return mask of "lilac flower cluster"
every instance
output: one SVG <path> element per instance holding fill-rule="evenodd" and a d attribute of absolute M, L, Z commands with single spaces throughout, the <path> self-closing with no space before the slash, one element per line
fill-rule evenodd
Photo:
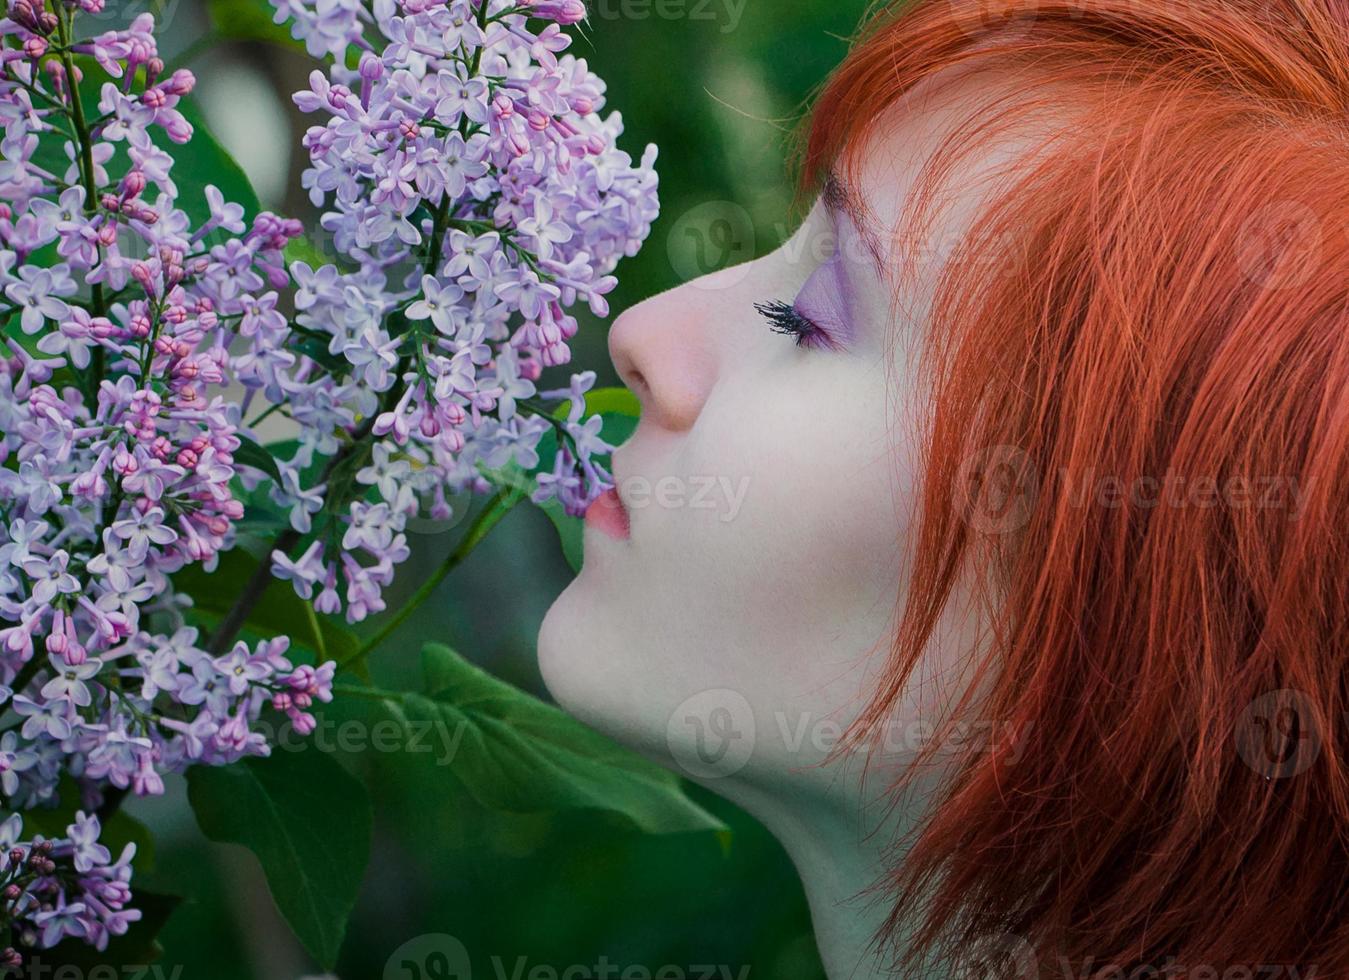
<path fill-rule="evenodd" d="M 384 608 L 382 593 L 409 552 L 405 532 L 412 517 L 450 518 L 453 493 L 489 491 L 504 473 L 539 470 L 543 434 L 557 433 L 555 463 L 537 477 L 533 498 L 579 514 L 609 484 L 599 418 L 585 415 L 594 372 L 575 373 L 566 387 L 538 390 L 543 371 L 569 363 L 578 302 L 602 317 L 618 260 L 640 248 L 657 213 L 654 146 L 636 163 L 616 146 L 623 122 L 604 108 L 604 86 L 568 48 L 562 26 L 584 18 L 579 0 L 279 0 L 278 18 L 333 64 L 294 100 L 322 120 L 303 140 L 312 160 L 303 177 L 338 261 L 287 264 L 283 254 L 304 229 L 267 211 L 250 218 L 214 186 L 182 195 L 165 144 L 187 144 L 193 129 L 179 106 L 196 82 L 188 70 L 168 71 L 157 53 L 152 16 L 139 15 L 127 28 L 80 36 L 81 15 L 100 11 L 104 0 L 10 0 L 0 26 L 0 696 L 0 810 L 14 814 L 0 829 L 0 923 L 38 946 L 75 936 L 101 947 L 138 917 L 129 902 L 130 853 L 110 865 L 96 818 L 80 815 L 64 840 L 19 844 L 20 812 L 56 804 L 65 779 L 92 810 L 124 793 L 161 794 L 164 774 L 269 753 L 259 722 L 269 708 L 303 735 L 314 728 L 313 704 L 331 699 L 336 664 L 294 664 L 286 637 L 234 643 L 259 590 L 250 588 L 208 641 L 187 618 L 193 597 L 176 593 L 172 576 L 193 564 L 210 571 L 237 542 L 238 523 L 264 483 L 285 527 L 254 579 L 283 578 L 318 611 L 358 621 Z M 277 459 L 259 445 L 257 426 L 273 414 L 295 434 L 295 448 Z"/>
<path fill-rule="evenodd" d="M 63 838 L 22 841 L 23 819 L 14 813 L 0 824 L 0 923 L 19 935 L 25 946 L 51 947 L 66 937 L 76 937 L 103 951 L 112 936 L 125 933 L 130 924 L 142 918 L 140 911 L 126 906 L 130 898 L 131 861 L 137 849 L 134 843 L 126 844 L 116 862 L 107 847 L 99 842 L 101 831 L 99 817 L 79 811 Z M 12 945 L 0 951 L 0 969 L 20 967 L 24 956 Z"/>
<path fill-rule="evenodd" d="M 535 470 L 540 438 L 551 428 L 558 431 L 560 450 L 534 492 L 536 502 L 558 499 L 570 514 L 581 514 L 611 478 L 595 458 L 613 450 L 599 435 L 599 419 L 583 420 L 584 394 L 594 373 L 577 375 L 566 390 L 541 392 L 535 387 L 545 369 L 567 363 L 578 322 L 568 310 L 580 301 L 602 317 L 617 262 L 640 248 L 658 211 L 653 145 L 637 164 L 615 145 L 623 126 L 618 113 L 603 114 L 604 86 L 582 60 L 564 52 L 571 40 L 560 28 L 585 16 L 578 0 L 377 0 L 372 7 L 340 0 L 277 0 L 277 12 L 311 48 L 336 56 L 327 73 L 315 71 L 294 102 L 321 119 L 303 138 L 312 162 L 302 177 L 340 261 L 315 268 L 295 262 L 297 331 L 309 345 L 305 354 L 272 353 L 253 362 L 244 378 L 274 402 L 284 401 L 298 428 L 297 449 L 280 463 L 282 482 L 272 493 L 298 534 L 313 537 L 297 558 L 283 549 L 273 553 L 275 571 L 324 612 L 344 611 L 351 622 L 384 608 L 380 593 L 408 552 L 404 532 L 410 517 L 449 518 L 448 492 L 488 492 L 492 474 L 512 464 Z M 541 401 L 562 396 L 573 399 L 570 414 L 558 419 Z M 345 67 L 349 45 L 361 51 L 357 68 Z M 373 438 L 345 457 L 355 434 Z"/>
<path fill-rule="evenodd" d="M 80 13 L 99 10 L 103 1 L 11 0 L 0 30 L 0 344 L 0 807 L 10 812 L 53 804 L 61 776 L 72 776 L 90 806 L 110 787 L 146 795 L 164 791 L 162 775 L 194 763 L 223 764 L 269 751 L 256 726 L 266 705 L 289 716 L 298 730 L 312 729 L 311 703 L 331 697 L 333 665 L 297 667 L 287 659 L 285 637 L 212 655 L 183 617 L 189 597 L 175 595 L 169 575 L 194 562 L 210 569 L 235 540 L 235 524 L 245 511 L 234 485 L 262 477 L 235 456 L 248 436 L 239 405 L 225 399 L 223 389 L 281 354 L 290 334 L 275 301 L 288 280 L 281 251 L 301 230 L 298 224 L 263 212 L 246 224 L 243 209 L 207 186 L 203 222 L 189 219 L 172 174 L 173 157 L 151 139 L 157 130 L 174 143 L 188 142 L 193 130 L 177 106 L 195 83 L 187 70 L 168 72 L 157 55 L 152 17 L 142 14 L 126 29 L 79 37 Z M 59 884 L 44 871 L 26 891 L 44 945 L 66 934 L 101 943 L 135 917 L 120 910 L 128 870 L 124 862 L 105 870 L 96 843 L 97 821 L 73 828 L 78 875 Z"/>

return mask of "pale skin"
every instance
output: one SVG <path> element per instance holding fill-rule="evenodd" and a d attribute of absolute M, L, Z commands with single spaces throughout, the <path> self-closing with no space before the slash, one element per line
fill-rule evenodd
<path fill-rule="evenodd" d="M 959 71 L 930 79 L 889 110 L 863 148 L 861 174 L 833 181 L 790 240 L 770 255 L 681 285 L 625 312 L 611 328 L 610 351 L 617 371 L 642 402 L 641 425 L 613 457 L 617 490 L 628 505 L 630 536 L 624 541 L 588 525 L 583 570 L 549 610 L 538 641 L 543 678 L 558 703 L 576 717 L 721 794 L 756 816 L 780 839 L 803 879 L 824 964 L 832 980 L 889 976 L 870 942 L 890 907 L 884 896 L 864 895 L 895 855 L 894 838 L 923 812 L 917 800 L 886 812 L 882 793 L 888 777 L 921 746 L 923 727 L 957 690 L 956 678 L 977 640 L 973 622 L 953 606 L 908 689 L 866 780 L 860 753 L 825 760 L 874 691 L 903 598 L 917 474 L 912 406 L 923 390 L 915 364 L 923 318 L 942 263 L 1007 163 L 1022 157 L 1032 136 L 1024 128 L 964 161 L 948 182 L 949 204 L 918 246 L 895 234 L 904 201 L 927 158 L 955 126 L 987 103 L 996 86 L 989 75 Z M 754 305 L 776 300 L 807 310 L 836 343 L 803 347 L 772 329 Z M 890 274 L 898 247 L 920 248 L 919 274 L 899 290 Z"/>

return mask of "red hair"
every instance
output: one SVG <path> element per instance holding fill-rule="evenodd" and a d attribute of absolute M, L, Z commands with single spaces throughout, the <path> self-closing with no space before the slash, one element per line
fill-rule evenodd
<path fill-rule="evenodd" d="M 956 725 L 973 720 L 1019 737 L 961 748 L 950 780 L 884 881 L 893 911 L 880 938 L 906 973 L 932 955 L 954 958 L 998 935 L 1023 954 L 1001 968 L 1015 978 L 1144 976 L 1215 977 L 1242 965 L 1257 976 L 1349 977 L 1349 764 L 1345 739 L 1349 640 L 1349 6 L 1343 1 L 997 0 L 999 18 L 989 17 L 990 0 L 920 0 L 874 18 L 817 100 L 805 153 L 805 186 L 818 187 L 829 170 L 856 168 L 865 136 L 891 104 L 925 78 L 956 64 L 1014 67 L 1027 83 L 1015 102 L 1033 109 L 1066 87 L 1077 109 L 1069 134 L 987 207 L 944 269 L 926 329 L 923 369 L 930 386 L 912 573 L 884 680 L 849 744 L 877 734 L 896 708 L 958 585 L 975 588 L 989 626 L 970 686 L 921 756 L 931 762 Z M 917 216 L 936 199 L 929 180 L 909 204 Z M 1013 510 L 988 513 L 1011 489 Z M 918 764 L 890 787 L 900 794 Z"/>

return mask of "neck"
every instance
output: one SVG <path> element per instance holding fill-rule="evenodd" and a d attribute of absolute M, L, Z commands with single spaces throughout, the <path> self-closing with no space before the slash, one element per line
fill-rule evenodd
<path fill-rule="evenodd" d="M 829 980 L 876 980 L 887 975 L 874 948 L 874 940 L 885 919 L 888 910 L 881 894 L 870 892 L 878 874 L 880 855 L 872 862 L 863 857 L 868 850 L 856 836 L 850 848 L 841 840 L 827 840 L 816 834 L 780 834 L 779 837 L 793 862 L 802 881 L 810 908 L 818 948 Z"/>
<path fill-rule="evenodd" d="M 859 793 L 840 790 L 838 798 L 803 807 L 799 800 L 787 806 L 780 799 L 737 800 L 761 821 L 783 846 L 801 878 L 808 901 L 819 952 L 829 980 L 879 980 L 895 976 L 874 940 L 891 912 L 891 896 L 877 885 L 884 869 L 893 862 L 901 835 L 911 827 L 914 816 L 900 807 L 878 826 L 878 818 L 864 819 L 862 815 L 884 807 L 865 808 L 859 804 Z"/>

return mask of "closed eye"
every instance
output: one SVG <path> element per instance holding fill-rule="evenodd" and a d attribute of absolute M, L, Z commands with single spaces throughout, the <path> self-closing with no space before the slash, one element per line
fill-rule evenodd
<path fill-rule="evenodd" d="M 794 337 L 797 345 L 801 347 L 818 347 L 834 350 L 840 347 L 825 330 L 799 312 L 794 305 L 779 300 L 762 303 L 755 303 L 755 308 L 768 322 L 773 331 Z"/>

